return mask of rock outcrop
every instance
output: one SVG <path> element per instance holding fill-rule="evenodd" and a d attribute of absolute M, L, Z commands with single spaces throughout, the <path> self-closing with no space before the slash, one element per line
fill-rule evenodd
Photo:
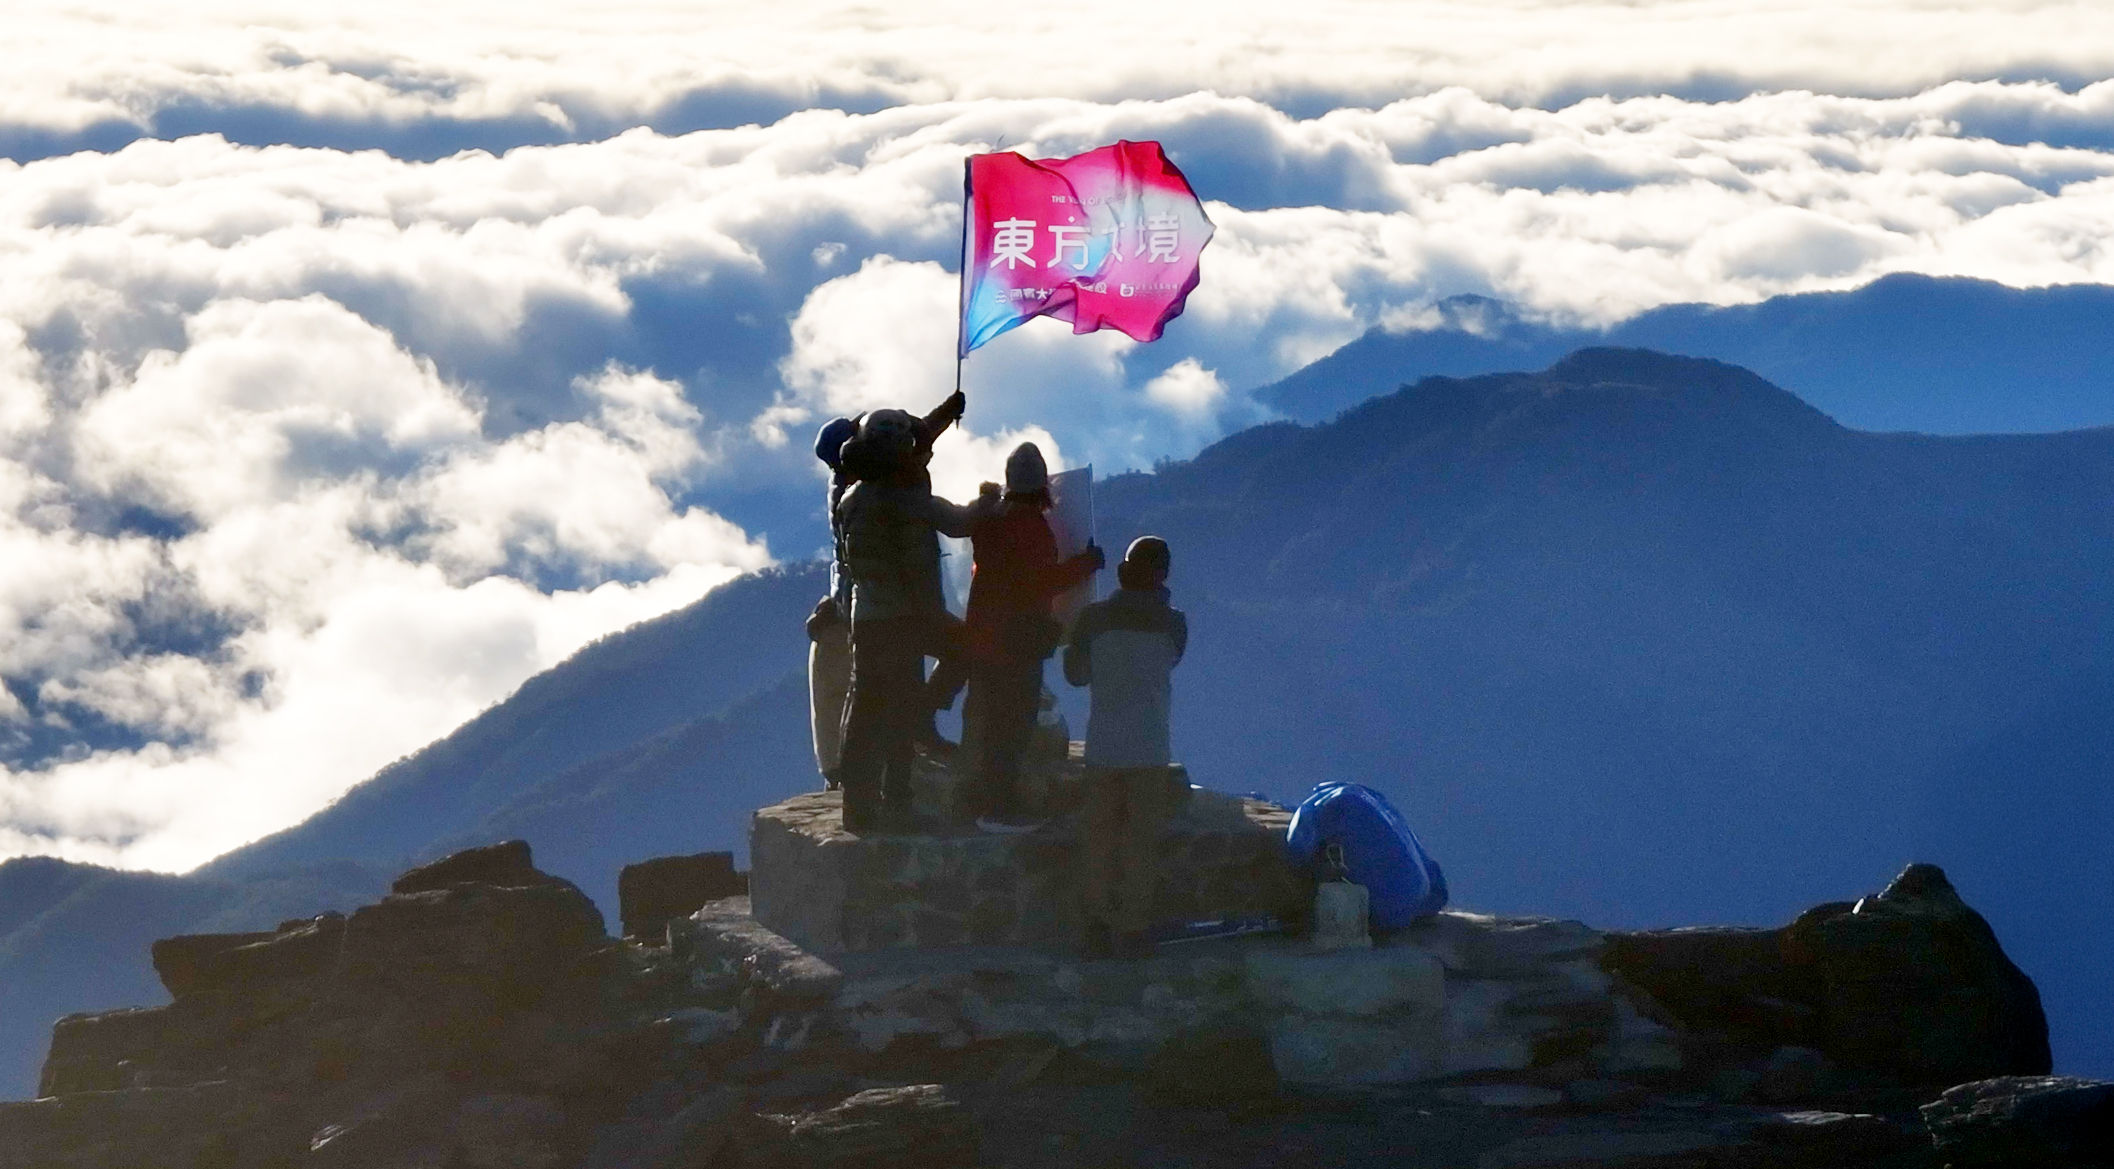
<path fill-rule="evenodd" d="M 379 903 L 258 933 L 166 939 L 154 952 L 173 1004 L 64 1019 L 55 1029 L 41 1100 L 0 1105 L 0 1169 L 114 1169 L 118 1166 L 601 1169 L 901 1166 L 931 1169 L 1129 1164 L 1397 1163 L 1411 1165 L 1936 1169 L 1941 1154 L 1959 1166 L 2070 1163 L 2104 1138 L 2113 1086 L 2041 1078 L 1992 1080 L 1919 1096 L 1918 1078 L 1941 1066 L 1920 1035 L 1841 1041 L 1836 1021 L 1891 945 L 1922 955 L 1909 1002 L 1941 1026 L 1949 1000 L 1990 1028 L 2011 991 L 1992 939 L 1934 871 L 1916 869 L 1860 909 L 1823 907 L 1786 930 L 1607 935 L 1576 922 L 1446 912 L 1361 950 L 1318 952 L 1294 936 L 1263 934 L 1167 944 L 1145 960 L 1081 961 L 1061 949 L 998 945 L 817 951 L 772 929 L 735 896 L 618 942 L 577 888 L 536 870 L 526 845 L 511 841 L 408 872 Z"/>
<path fill-rule="evenodd" d="M 1995 1169 L 2084 1169 L 2095 1166 L 2114 1166 L 2114 1083 L 2041 1076 L 2037 1077 L 2003 1077 L 1955 1086 L 1920 1110 L 1939 1154 L 1956 1169 Z"/>
<path fill-rule="evenodd" d="M 690 855 L 656 858 L 625 866 L 619 873 L 618 888 L 623 934 L 629 938 L 653 939 L 660 937 L 669 921 L 686 917 L 713 900 L 747 893 L 747 879 L 735 869 L 731 852 L 710 852 Z"/>
<path fill-rule="evenodd" d="M 2051 1068 L 2046 1023 L 2034 985 L 2005 955 L 1987 921 L 1965 904 L 1936 865 L 1911 865 L 1876 896 L 1814 907 L 1783 928 L 1767 930 L 1704 928 L 1609 935 L 1606 968 L 1647 993 L 1688 1029 L 1742 1051 L 1804 1050 L 1820 1054 L 1830 1065 L 1878 1082 L 1922 1091 L 1994 1076 L 2043 1075 Z M 1798 1073 L 1779 1064 L 1779 1080 Z"/>

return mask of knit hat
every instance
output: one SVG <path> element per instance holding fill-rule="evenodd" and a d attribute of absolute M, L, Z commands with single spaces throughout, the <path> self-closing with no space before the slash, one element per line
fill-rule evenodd
<path fill-rule="evenodd" d="M 815 445 L 815 456 L 830 467 L 833 471 L 839 469 L 843 444 L 858 432 L 858 424 L 848 417 L 837 417 L 822 426 L 817 435 Z"/>
<path fill-rule="evenodd" d="M 881 409 L 865 414 L 859 425 L 858 438 L 877 467 L 891 471 L 907 468 L 918 443 L 919 424 L 915 417 L 899 409 Z"/>
<path fill-rule="evenodd" d="M 1010 494 L 1023 494 L 1046 491 L 1048 487 L 1048 475 L 1045 461 L 1038 447 L 1033 442 L 1023 442 L 1008 456 L 1005 469 L 1005 489 Z"/>
<path fill-rule="evenodd" d="M 1119 585 L 1126 588 L 1156 587 L 1164 583 L 1169 573 L 1171 558 L 1169 546 L 1164 540 L 1156 536 L 1147 535 L 1138 538 L 1129 545 L 1118 568 Z"/>

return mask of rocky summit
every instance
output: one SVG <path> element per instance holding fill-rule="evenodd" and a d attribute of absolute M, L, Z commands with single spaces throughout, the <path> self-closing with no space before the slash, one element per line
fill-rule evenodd
<path fill-rule="evenodd" d="M 1939 871 L 1918 865 L 1876 896 L 1812 910 L 1782 929 L 1605 933 L 1578 922 L 1445 912 L 1355 950 L 1316 951 L 1293 930 L 1164 943 L 1146 959 L 1083 961 L 1048 936 L 1019 929 L 876 936 L 814 925 L 846 909 L 756 912 L 743 894 L 687 904 L 740 883 L 721 859 L 690 857 L 639 867 L 626 882 L 628 937 L 615 940 L 581 891 L 538 870 L 519 841 L 466 851 L 403 875 L 378 903 L 257 933 L 171 937 L 153 948 L 170 1004 L 68 1018 L 56 1025 L 38 1100 L 0 1105 L 0 1169 L 301 1166 L 377 1169 L 580 1169 L 795 1166 L 928 1169 L 1268 1165 L 1751 1167 L 2086 1165 L 2109 1150 L 2111 1086 L 2047 1077 L 2046 1035 L 2032 987 Z M 836 799 L 815 795 L 762 813 L 753 888 L 833 890 L 872 908 L 881 864 L 915 900 L 947 900 L 954 878 L 1019 899 L 1018 880 L 1046 880 L 1064 837 L 853 836 L 828 823 Z M 1183 889 L 1216 889 L 1210 874 L 1258 863 L 1239 843 L 1283 811 L 1231 800 L 1170 831 L 1167 848 L 1198 863 L 1170 878 Z"/>

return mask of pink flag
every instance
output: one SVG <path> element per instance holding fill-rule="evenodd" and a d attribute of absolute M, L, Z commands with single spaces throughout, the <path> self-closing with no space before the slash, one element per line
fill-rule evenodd
<path fill-rule="evenodd" d="M 1143 343 L 1158 339 L 1167 321 L 1180 313 L 1199 278 L 1199 255 L 1215 230 L 1187 181 L 1156 142 L 1120 141 L 1067 159 L 1032 161 L 1010 152 L 976 155 L 969 162 L 968 238 L 962 282 L 961 356 L 1035 316 L 1046 315 L 1071 323 L 1076 334 L 1112 327 Z"/>

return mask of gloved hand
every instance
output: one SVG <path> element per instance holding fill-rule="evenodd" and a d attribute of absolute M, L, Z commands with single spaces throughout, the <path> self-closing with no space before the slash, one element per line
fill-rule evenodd
<path fill-rule="evenodd" d="M 817 604 L 805 623 L 806 631 L 811 640 L 819 641 L 825 633 L 842 622 L 842 617 L 831 597 L 825 596 Z"/>
<path fill-rule="evenodd" d="M 966 404 L 966 397 L 962 390 L 956 390 L 950 397 L 943 402 L 939 412 L 943 416 L 958 422 L 964 415 Z"/>
<path fill-rule="evenodd" d="M 1091 564 L 1094 571 L 1099 571 L 1105 567 L 1107 562 L 1106 554 L 1096 542 L 1090 541 L 1082 555 L 1086 556 Z"/>

